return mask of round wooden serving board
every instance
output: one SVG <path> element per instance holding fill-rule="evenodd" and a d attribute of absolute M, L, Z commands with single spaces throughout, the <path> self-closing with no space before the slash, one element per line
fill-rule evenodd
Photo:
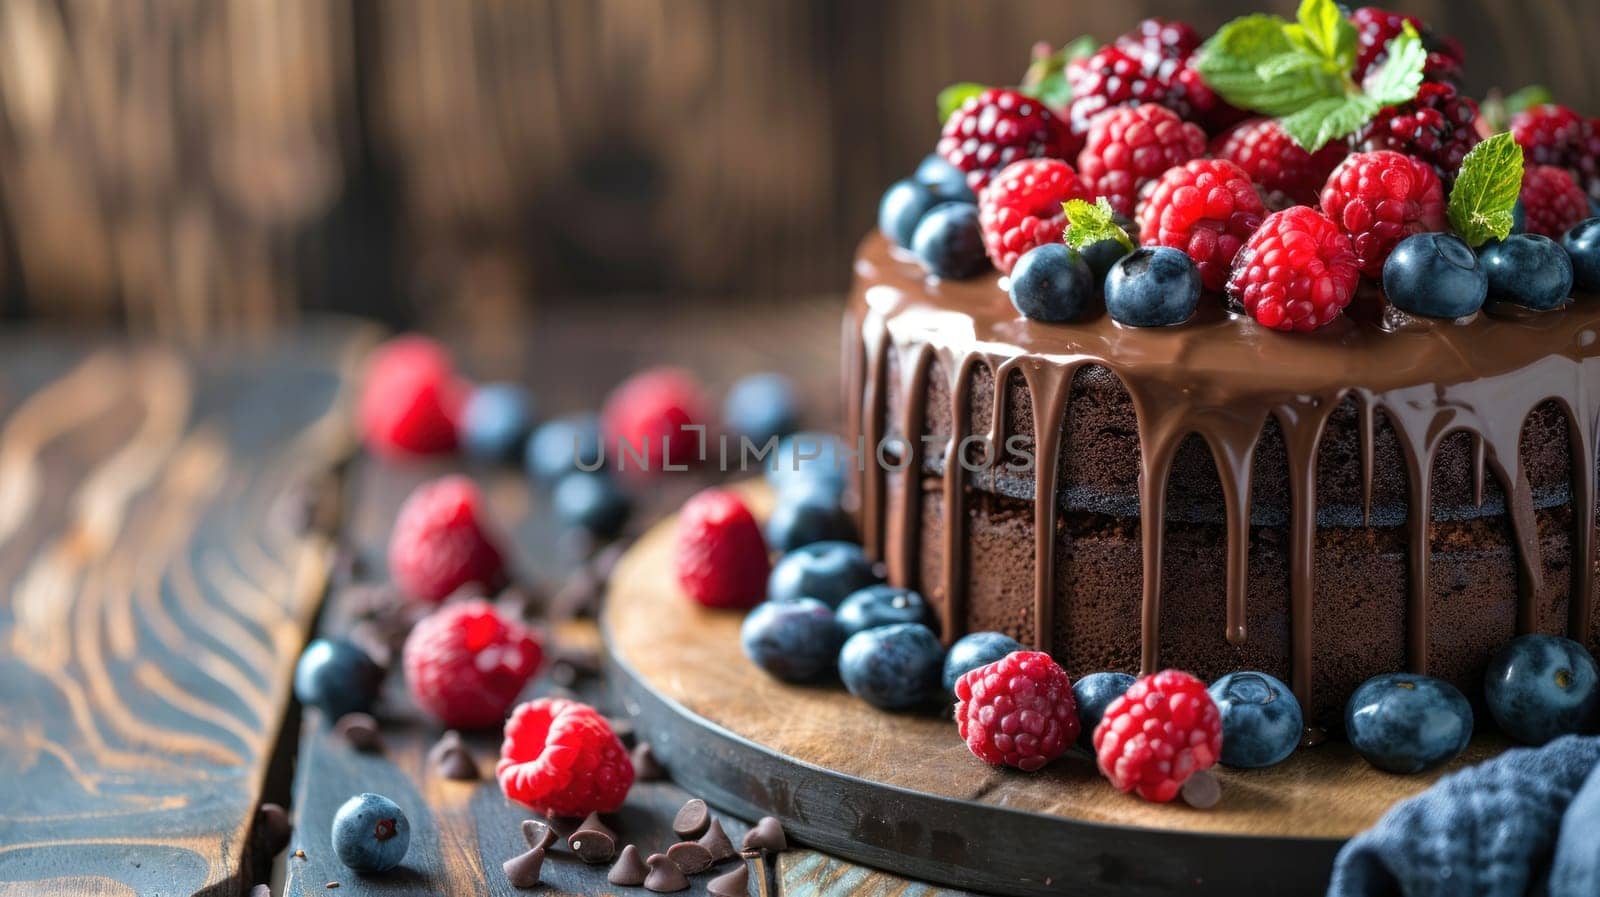
<path fill-rule="evenodd" d="M 1323 895 L 1334 856 L 1345 839 L 1373 824 L 1393 803 L 1424 790 L 1439 774 L 1497 753 L 1506 744 L 1482 735 L 1461 759 L 1432 775 L 1393 776 L 1370 767 L 1341 742 L 1302 750 L 1276 768 L 1248 771 L 1216 769 L 1224 787 L 1222 803 L 1208 811 L 1148 803 L 1116 791 L 1098 774 L 1091 756 L 1075 750 L 1037 774 L 990 768 L 970 754 L 946 716 L 884 713 L 853 697 L 840 686 L 795 687 L 766 676 L 742 654 L 738 640 L 743 613 L 706 610 L 687 599 L 676 585 L 672 560 L 674 519 L 667 519 L 641 537 L 616 568 L 601 623 L 618 698 L 681 786 L 738 815 L 780 817 L 793 839 L 854 861 L 950 886 L 1007 894 L 1136 895 L 1234 895 L 1269 890 L 1276 895 Z M 763 485 L 741 486 L 762 517 L 771 500 Z"/>

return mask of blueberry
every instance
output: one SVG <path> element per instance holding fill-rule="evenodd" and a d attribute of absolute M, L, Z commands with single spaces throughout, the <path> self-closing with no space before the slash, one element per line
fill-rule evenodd
<path fill-rule="evenodd" d="M 1405 312 L 1428 317 L 1457 318 L 1475 313 L 1483 304 L 1488 292 L 1487 272 L 1471 249 L 1459 237 L 1441 233 L 1413 234 L 1401 240 L 1384 263 L 1382 274 L 1383 288 L 1391 304 Z"/>
<path fill-rule="evenodd" d="M 1105 239 L 1088 245 L 1081 250 L 1081 256 L 1090 268 L 1097 291 L 1102 289 L 1106 278 L 1113 266 L 1130 252 L 1120 241 L 1113 239 Z"/>
<path fill-rule="evenodd" d="M 512 460 L 522 448 L 535 420 L 535 407 L 531 396 L 522 386 L 510 383 L 493 383 L 480 386 L 473 390 L 462 410 L 460 425 L 462 447 L 467 454 L 480 459 L 497 461 Z"/>
<path fill-rule="evenodd" d="M 332 846 L 340 861 L 352 869 L 363 872 L 383 872 L 393 869 L 403 861 L 409 844 L 410 828 L 406 815 L 396 803 L 387 797 L 372 793 L 362 793 L 347 800 L 336 812 L 331 829 Z"/>
<path fill-rule="evenodd" d="M 915 623 L 900 623 L 864 630 L 849 637 L 839 654 L 839 673 L 846 687 L 852 694 L 881 709 L 890 710 L 908 709 L 924 704 L 938 695 L 944 652 L 937 638 L 928 627 Z"/>
<path fill-rule="evenodd" d="M 832 610 L 827 605 L 813 598 L 798 598 L 793 600 L 764 602 L 751 611 L 741 625 L 741 645 L 746 656 L 761 669 L 783 681 L 797 683 L 812 682 L 833 674 L 844 635 Z"/>
<path fill-rule="evenodd" d="M 758 447 L 776 438 L 790 434 L 797 428 L 800 415 L 800 404 L 795 386 L 788 378 L 776 373 L 758 373 L 741 378 L 728 391 L 723 408 L 723 420 L 733 432 L 745 438 Z"/>
<path fill-rule="evenodd" d="M 917 224 L 928 211 L 945 200 L 927 186 L 912 179 L 903 179 L 892 184 L 881 198 L 878 213 L 878 225 L 880 230 L 898 246 L 909 249 Z"/>
<path fill-rule="evenodd" d="M 938 154 L 930 154 L 922 160 L 915 172 L 914 179 L 932 189 L 934 193 L 944 199 L 961 202 L 976 203 L 977 199 L 967 181 L 966 174 Z"/>
<path fill-rule="evenodd" d="M 1487 272 L 1489 297 L 1538 310 L 1554 309 L 1570 297 L 1573 280 L 1573 268 L 1566 251 L 1557 243 L 1546 236 L 1533 234 L 1515 234 L 1504 240 L 1491 240 L 1479 249 L 1479 263 Z"/>
<path fill-rule="evenodd" d="M 1467 745 L 1473 730 L 1473 713 L 1465 697 L 1451 684 L 1428 676 L 1396 673 L 1376 676 L 1363 683 L 1348 700 L 1345 717 L 1347 736 L 1352 746 L 1376 768 L 1395 773 L 1416 773 L 1432 768 L 1457 756 Z"/>
<path fill-rule="evenodd" d="M 808 487 L 795 486 L 781 493 L 775 506 L 764 527 L 767 545 L 774 551 L 787 552 L 812 543 L 830 541 L 854 542 L 858 538 L 855 523 L 851 515 L 842 508 L 836 495 L 824 485 L 813 485 Z"/>
<path fill-rule="evenodd" d="M 1539 746 L 1561 735 L 1589 730 L 1600 707 L 1600 670 L 1584 646 L 1567 638 L 1545 634 L 1531 634 L 1515 638 L 1502 647 L 1492 658 L 1485 674 L 1485 695 L 1489 712 L 1501 730 L 1521 742 Z"/>
<path fill-rule="evenodd" d="M 1515 201 L 1512 212 L 1513 216 L 1513 222 L 1510 234 L 1521 234 L 1526 232 L 1526 217 L 1525 206 L 1520 198 Z"/>
<path fill-rule="evenodd" d="M 801 432 L 785 437 L 764 460 L 767 482 L 780 494 L 794 488 L 824 488 L 836 496 L 842 496 L 845 490 L 846 479 L 855 469 L 850 459 L 844 454 L 840 440 L 832 434 L 817 432 Z"/>
<path fill-rule="evenodd" d="M 770 600 L 779 601 L 808 597 L 820 600 L 830 607 L 837 607 L 849 594 L 882 581 L 860 546 L 848 542 L 830 541 L 813 543 L 785 554 L 774 566 L 769 576 L 767 595 Z"/>
<path fill-rule="evenodd" d="M 919 593 L 902 587 L 880 584 L 857 590 L 846 597 L 837 610 L 837 618 L 847 637 L 868 629 L 900 623 L 916 623 L 933 628 L 930 608 Z"/>
<path fill-rule="evenodd" d="M 958 679 L 967 672 L 997 661 L 1016 651 L 1025 649 L 1016 639 L 999 632 L 975 632 L 962 637 L 953 644 L 947 653 L 942 673 L 942 684 L 946 691 L 953 692 Z"/>
<path fill-rule="evenodd" d="M 1078 744 L 1093 753 L 1092 737 L 1094 730 L 1099 724 L 1110 704 L 1125 693 L 1136 681 L 1135 676 L 1120 672 L 1096 672 L 1077 679 L 1072 686 L 1081 726 Z"/>
<path fill-rule="evenodd" d="M 1131 326 L 1163 326 L 1179 324 L 1190 318 L 1197 308 L 1201 290 L 1200 273 L 1186 253 L 1170 247 L 1143 247 L 1125 255 L 1112 266 L 1104 285 L 1106 309 L 1114 321 Z"/>
<path fill-rule="evenodd" d="M 603 472 L 589 472 L 575 471 L 562 476 L 557 482 L 551 494 L 552 505 L 557 519 L 569 527 L 580 528 L 601 539 L 609 539 L 618 535 L 626 524 L 631 512 L 631 501 L 610 476 Z"/>
<path fill-rule="evenodd" d="M 350 642 L 318 638 L 308 643 L 297 664 L 294 679 L 294 692 L 303 705 L 319 707 L 329 723 L 348 713 L 369 711 L 376 700 L 384 677 L 384 670 L 362 650 Z"/>
<path fill-rule="evenodd" d="M 1207 689 L 1221 712 L 1223 731 L 1222 764 L 1238 768 L 1258 768 L 1276 765 L 1292 754 L 1300 742 L 1304 728 L 1303 713 L 1298 701 L 1285 683 L 1266 673 L 1245 671 L 1226 674 Z"/>
<path fill-rule="evenodd" d="M 1600 216 L 1580 222 L 1563 235 L 1562 245 L 1567 252 L 1572 265 L 1575 285 L 1580 289 L 1589 292 L 1600 292 Z"/>
<path fill-rule="evenodd" d="M 929 272 L 943 279 L 961 279 L 977 275 L 989 266 L 980 230 L 976 205 L 945 201 L 928 211 L 917 225 L 912 238 L 911 247 Z"/>
<path fill-rule="evenodd" d="M 1026 252 L 1017 262 L 1010 277 L 1009 295 L 1014 307 L 1028 319 L 1056 323 L 1077 320 L 1088 314 L 1095 291 L 1093 274 L 1088 265 L 1077 251 L 1059 243 L 1048 243 Z"/>
<path fill-rule="evenodd" d="M 547 484 L 553 482 L 565 474 L 577 469 L 580 463 L 587 467 L 595 467 L 602 459 L 601 435 L 598 419 L 594 414 L 580 414 L 553 419 L 535 429 L 527 444 L 525 455 L 525 466 L 531 475 Z"/>

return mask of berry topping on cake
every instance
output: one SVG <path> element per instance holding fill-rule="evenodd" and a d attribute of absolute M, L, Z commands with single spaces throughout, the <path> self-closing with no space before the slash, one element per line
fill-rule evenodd
<path fill-rule="evenodd" d="M 966 672 L 955 682 L 956 705 L 955 716 L 961 737 L 975 756 L 993 766 L 1008 766 L 1031 772 L 1060 756 L 1079 736 L 1079 722 L 1071 681 L 1063 669 L 1045 652 L 1016 651 L 993 663 Z"/>
<path fill-rule="evenodd" d="M 1110 108 L 1130 104 L 1162 102 L 1166 95 L 1165 87 L 1146 72 L 1143 58 L 1117 46 L 1105 46 L 1089 57 L 1069 63 L 1067 75 L 1072 87 L 1072 101 L 1069 114 L 1073 132 L 1081 134 L 1088 132 L 1096 116 Z"/>
<path fill-rule="evenodd" d="M 1077 320 L 1088 315 L 1096 289 L 1096 278 L 1087 261 L 1079 251 L 1060 243 L 1050 243 L 1031 250 L 1022 256 L 1012 273 L 1007 291 L 1014 308 L 1029 319 L 1055 323 Z M 1119 247 L 1118 256 L 1126 252 Z"/>
<path fill-rule="evenodd" d="M 477 585 L 490 593 L 504 583 L 505 575 L 503 558 L 483 519 L 482 500 L 477 486 L 465 476 L 453 475 L 419 486 L 401 505 L 387 550 L 391 578 L 402 591 L 419 601 L 438 602 L 465 585 Z"/>
<path fill-rule="evenodd" d="M 691 426 L 704 424 L 708 417 L 700 386 L 688 372 L 673 368 L 657 368 L 636 374 L 616 387 L 607 399 L 602 416 L 602 427 L 608 447 L 616 449 L 618 469 L 633 470 L 643 467 L 653 473 L 669 465 L 687 464 L 697 456 L 703 431 L 697 433 Z"/>
<path fill-rule="evenodd" d="M 1356 9 L 1349 18 L 1357 30 L 1357 58 L 1353 77 L 1359 82 L 1385 61 L 1389 42 L 1402 34 L 1404 25 L 1409 23 L 1420 36 L 1427 53 L 1424 76 L 1429 82 L 1460 81 L 1466 53 L 1454 38 L 1437 36 L 1419 17 L 1368 6 Z"/>
<path fill-rule="evenodd" d="M 1295 206 L 1268 216 L 1235 258 L 1233 272 L 1227 284 L 1227 294 L 1260 324 L 1278 330 L 1312 331 L 1333 321 L 1351 301 L 1359 280 L 1359 263 L 1348 238 L 1330 218 L 1306 206 Z"/>
<path fill-rule="evenodd" d="M 456 449 L 458 419 L 470 388 L 456 376 L 449 354 L 437 342 L 420 336 L 403 336 L 389 341 L 375 350 L 367 365 L 357 413 L 363 441 L 369 449 L 386 456 L 420 455 L 447 452 Z"/>
<path fill-rule="evenodd" d="M 992 178 L 979 199 L 979 221 L 988 257 L 1002 273 L 1009 274 L 1021 255 L 1041 244 L 1059 242 L 1066 219 L 1062 204 L 1071 199 L 1087 197 L 1087 192 L 1071 165 L 1059 159 L 1042 158 L 1022 160 L 1009 165 Z"/>
<path fill-rule="evenodd" d="M 1237 164 L 1263 192 L 1267 206 L 1275 210 L 1294 205 L 1316 205 L 1320 191 L 1332 171 L 1347 154 L 1346 146 L 1332 141 L 1313 154 L 1295 143 L 1275 119 L 1257 118 L 1240 123 L 1212 142 L 1212 155 Z"/>
<path fill-rule="evenodd" d="M 1385 108 L 1351 137 L 1351 148 L 1360 152 L 1383 150 L 1396 151 L 1428 162 L 1444 184 L 1452 184 L 1465 156 L 1482 138 L 1476 127 L 1479 110 L 1475 100 L 1461 95 L 1450 83 L 1423 83 L 1411 102 Z"/>
<path fill-rule="evenodd" d="M 1377 279 L 1382 273 L 1384 261 L 1399 241 L 1410 234 L 1444 230 L 1446 223 L 1444 193 L 1438 177 L 1428 164 L 1393 151 L 1353 153 L 1333 171 L 1321 194 L 1321 208 L 1349 237 L 1363 274 Z"/>
<path fill-rule="evenodd" d="M 1528 164 L 1555 165 L 1570 169 L 1591 198 L 1600 199 L 1600 120 L 1583 118 L 1569 108 L 1558 104 L 1540 104 L 1518 112 L 1511 118 L 1510 131 L 1524 149 Z"/>
<path fill-rule="evenodd" d="M 1116 323 L 1139 327 L 1169 326 L 1183 323 L 1191 317 L 1198 306 L 1202 288 L 1199 270 L 1184 251 L 1164 246 L 1146 246 L 1126 255 L 1113 265 L 1105 283 L 1104 290 L 1107 312 Z"/>
<path fill-rule="evenodd" d="M 608 813 L 620 808 L 633 782 L 634 772 L 629 755 L 603 715 L 587 704 L 559 698 L 542 698 L 519 705 L 506 722 L 496 777 L 506 798 L 546 816 L 585 816 L 591 812 Z"/>
<path fill-rule="evenodd" d="M 1203 155 L 1205 148 L 1205 133 L 1196 125 L 1183 121 L 1172 111 L 1156 104 L 1145 104 L 1115 108 L 1098 117 L 1090 129 L 1086 146 L 1079 156 L 1078 172 L 1093 197 L 1105 196 L 1114 210 L 1122 215 L 1131 215 L 1141 186 L 1163 174 L 1167 169 Z"/>
<path fill-rule="evenodd" d="M 539 640 L 517 620 L 503 617 L 489 601 L 475 600 L 447 605 L 425 618 L 414 627 L 404 645 L 403 662 L 407 685 L 416 704 L 446 726 L 465 729 L 485 727 L 499 723 L 538 668 L 543 656 Z"/>
<path fill-rule="evenodd" d="M 1428 233 L 1408 236 L 1395 249 L 1384 266 L 1383 283 L 1386 296 L 1395 307 L 1409 313 L 1428 317 L 1457 318 L 1473 314 L 1483 305 L 1488 289 L 1487 273 L 1470 247 L 1454 234 Z"/>
<path fill-rule="evenodd" d="M 1488 241 L 1479 251 L 1479 261 L 1488 278 L 1488 293 L 1490 298 L 1538 310 L 1548 310 L 1558 307 L 1570 298 L 1574 279 L 1573 262 L 1561 244 L 1546 236 L 1526 233 L 1509 235 L 1505 240 Z"/>
<path fill-rule="evenodd" d="M 1561 239 L 1562 246 L 1567 252 L 1572 265 L 1575 285 L 1580 289 L 1591 292 L 1600 292 L 1600 218 L 1588 218 L 1567 232 Z"/>
<path fill-rule="evenodd" d="M 1219 759 L 1222 747 L 1221 716 L 1204 683 L 1186 672 L 1167 670 L 1138 679 L 1124 695 L 1111 703 L 1092 736 L 1100 770 L 1117 788 L 1155 802 L 1170 802 L 1193 773 L 1212 767 Z"/>
<path fill-rule="evenodd" d="M 1174 71 L 1200 47 L 1202 40 L 1196 29 L 1188 23 L 1157 17 L 1143 19 L 1132 29 L 1116 39 L 1115 46 L 1122 51 L 1138 58 L 1144 70 L 1161 77 Z"/>
<path fill-rule="evenodd" d="M 1234 163 L 1219 159 L 1196 159 L 1168 170 L 1155 184 L 1154 191 L 1143 207 L 1141 241 L 1146 245 L 1163 245 L 1184 251 L 1198 268 L 1205 290 L 1222 291 L 1235 255 L 1265 217 L 1266 209 L 1248 175 Z"/>
<path fill-rule="evenodd" d="M 975 191 L 981 191 L 994 173 L 1020 159 L 1036 157 L 1063 157 L 1069 154 L 1073 140 L 1069 128 L 1040 102 L 1017 91 L 1004 88 L 990 88 L 967 99 L 946 121 L 938 147 L 939 154 L 967 175 L 968 184 Z"/>
<path fill-rule="evenodd" d="M 752 607 L 763 598 L 770 567 L 766 544 L 759 525 L 743 501 L 736 493 L 721 489 L 708 489 L 691 498 L 683 507 L 678 517 L 675 567 L 680 586 L 692 600 L 709 607 L 743 609 Z"/>
<path fill-rule="evenodd" d="M 911 247 L 929 273 L 943 279 L 961 279 L 977 275 L 989 267 L 977 208 L 969 203 L 949 201 L 936 206 L 922 216 L 913 234 Z"/>
<path fill-rule="evenodd" d="M 1533 164 L 1524 169 L 1520 198 L 1524 208 L 1526 232 L 1558 239 L 1569 229 L 1589 216 L 1588 199 L 1568 169 L 1551 165 Z"/>

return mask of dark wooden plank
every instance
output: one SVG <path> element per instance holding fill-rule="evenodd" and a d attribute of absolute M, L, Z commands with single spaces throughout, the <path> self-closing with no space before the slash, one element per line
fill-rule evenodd
<path fill-rule="evenodd" d="M 0 400 L 10 407 L 0 429 L 0 767 L 9 782 L 0 792 L 0 888 L 25 893 L 236 894 L 246 888 L 253 863 L 248 836 L 289 699 L 289 675 L 317 606 L 333 545 L 326 534 L 298 526 L 284 502 L 307 482 L 326 475 L 350 450 L 345 402 L 355 362 L 372 333 L 353 325 L 331 325 L 293 339 L 256 345 L 230 344 L 182 354 L 153 347 L 121 347 L 23 331 L 0 339 Z"/>

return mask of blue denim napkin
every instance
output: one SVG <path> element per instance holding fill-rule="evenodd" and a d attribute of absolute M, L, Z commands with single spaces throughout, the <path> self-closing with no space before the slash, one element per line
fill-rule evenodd
<path fill-rule="evenodd" d="M 1514 748 L 1487 762 L 1445 776 L 1426 792 L 1396 805 L 1372 828 L 1348 842 L 1337 857 L 1327 897 L 1524 897 L 1533 884 L 1541 885 L 1569 803 L 1600 761 L 1600 737 L 1565 736 L 1539 748 Z M 1551 897 L 1567 897 L 1552 890 Z"/>
<path fill-rule="evenodd" d="M 1563 819 L 1552 862 L 1547 897 L 1593 897 L 1600 894 L 1600 765 L 1588 775 L 1585 783 L 1569 806 Z"/>

